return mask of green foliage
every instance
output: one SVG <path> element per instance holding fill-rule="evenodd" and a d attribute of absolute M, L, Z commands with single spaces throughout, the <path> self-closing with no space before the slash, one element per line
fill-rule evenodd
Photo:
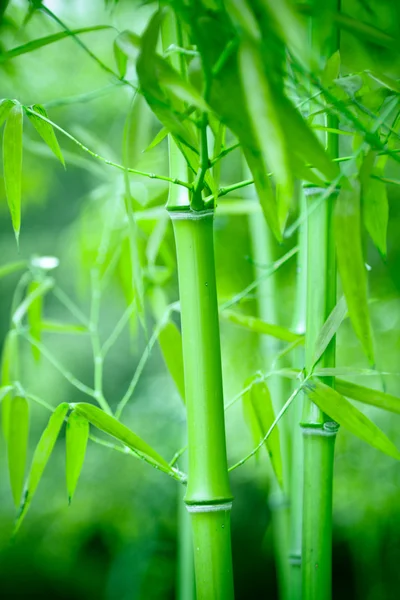
<path fill-rule="evenodd" d="M 359 438 L 376 448 L 394 458 L 400 459 L 400 454 L 394 445 L 378 427 L 334 389 L 324 384 L 317 379 L 313 379 L 306 382 L 304 388 L 308 396 L 317 406 L 334 420 Z"/>
<path fill-rule="evenodd" d="M 360 340 L 366 355 L 370 363 L 374 364 L 374 354 L 370 321 L 367 298 L 367 278 L 362 249 L 360 207 L 360 188 L 357 182 L 353 182 L 350 190 L 342 189 L 337 199 L 335 211 L 335 230 L 338 267 L 350 318 L 355 332 Z"/>
<path fill-rule="evenodd" d="M 267 433 L 274 422 L 275 418 L 270 392 L 266 383 L 258 380 L 257 376 L 255 376 L 250 388 L 243 396 L 243 406 L 245 417 L 251 432 L 255 446 L 257 446 Z M 265 446 L 271 461 L 272 466 L 279 485 L 283 487 L 283 471 L 279 431 L 276 425 L 271 433 L 267 438 L 265 442 Z"/>
<path fill-rule="evenodd" d="M 89 424 L 86 418 L 73 411 L 68 418 L 66 429 L 66 479 L 69 502 L 71 502 L 73 497 L 83 465 L 89 433 Z"/>
<path fill-rule="evenodd" d="M 11 215 L 12 223 L 17 242 L 18 243 L 21 221 L 21 188 L 22 166 L 22 140 L 23 118 L 23 111 L 21 105 L 15 104 L 9 112 L 5 123 L 3 137 L 3 158 L 4 180 L 8 205 Z"/>
<path fill-rule="evenodd" d="M 66 403 L 61 403 L 54 411 L 50 418 L 48 423 L 41 436 L 34 452 L 31 465 L 26 484 L 25 493 L 15 525 L 15 534 L 21 525 L 23 520 L 32 501 L 34 495 L 42 477 L 45 468 L 51 455 L 59 433 L 70 406 Z"/>
<path fill-rule="evenodd" d="M 16 395 L 11 399 L 8 420 L 7 447 L 9 472 L 11 487 L 14 503 L 17 508 L 20 504 L 25 476 L 28 443 L 29 421 L 29 407 L 27 399 L 22 396 Z"/>

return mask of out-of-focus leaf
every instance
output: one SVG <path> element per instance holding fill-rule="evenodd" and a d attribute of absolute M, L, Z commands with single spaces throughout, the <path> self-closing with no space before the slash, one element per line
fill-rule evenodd
<path fill-rule="evenodd" d="M 351 190 L 342 188 L 336 202 L 334 219 L 338 268 L 347 305 L 349 314 L 354 330 L 362 345 L 365 353 L 370 363 L 374 364 L 374 353 L 367 295 L 367 279 L 362 250 L 360 218 L 360 192 L 358 183 L 353 181 Z"/>
<path fill-rule="evenodd" d="M 69 502 L 71 502 L 77 485 L 84 461 L 89 433 L 89 424 L 86 418 L 82 417 L 80 414 L 73 411 L 68 418 L 66 429 L 66 479 Z"/>
<path fill-rule="evenodd" d="M 43 432 L 35 449 L 31 465 L 26 484 L 25 493 L 19 514 L 15 526 L 15 533 L 20 527 L 30 505 L 35 492 L 39 484 L 46 466 L 50 457 L 62 426 L 69 409 L 69 403 L 61 403 L 56 408 L 50 418 L 46 427 Z"/>
<path fill-rule="evenodd" d="M 368 181 L 362 187 L 362 214 L 364 224 L 373 242 L 383 256 L 386 257 L 387 245 L 387 231 L 389 216 L 389 205 L 385 183 L 374 178 L 370 177 Z M 383 176 L 383 171 L 379 169 L 375 168 L 371 174 Z"/>
<path fill-rule="evenodd" d="M 32 287 L 32 289 L 29 288 L 28 294 L 21 304 L 18 306 L 13 315 L 12 318 L 14 325 L 18 325 L 21 321 L 29 309 L 37 300 L 41 298 L 52 288 L 54 284 L 54 280 L 49 277 L 39 284 Z"/>
<path fill-rule="evenodd" d="M 347 304 L 344 295 L 338 302 L 323 325 L 316 340 L 312 363 L 311 367 L 315 366 L 325 351 L 330 342 L 340 326 L 347 312 Z"/>
<path fill-rule="evenodd" d="M 400 414 L 400 398 L 382 391 L 373 389 L 340 379 L 335 379 L 335 389 L 344 396 L 385 410 Z"/>
<path fill-rule="evenodd" d="M 42 293 L 36 296 L 30 303 L 27 310 L 27 318 L 30 329 L 30 334 L 35 341 L 40 342 L 41 340 L 41 330 L 43 298 Z M 40 286 L 40 282 L 34 281 L 28 285 L 28 298 L 31 294 L 33 295 Z M 32 349 L 33 357 L 37 362 L 40 358 L 40 352 L 38 348 L 32 345 Z"/>
<path fill-rule="evenodd" d="M 288 0 L 261 0 L 261 6 L 263 6 L 275 22 L 279 35 L 289 49 L 293 52 L 307 64 L 310 59 L 309 45 L 306 33 L 306 29 Z"/>
<path fill-rule="evenodd" d="M 37 131 L 44 141 L 61 163 L 65 166 L 64 159 L 55 134 L 53 126 L 48 122 L 42 119 L 38 116 L 29 112 L 27 112 L 28 117 Z M 47 119 L 48 115 L 45 109 L 42 105 L 32 105 L 32 110 L 41 115 Z"/>
<path fill-rule="evenodd" d="M 220 312 L 221 317 L 233 323 L 256 333 L 268 335 L 275 338 L 288 342 L 302 341 L 303 337 L 283 327 L 265 322 L 261 319 L 251 316 L 245 315 L 233 310 L 225 309 Z"/>
<path fill-rule="evenodd" d="M 0 102 L 0 126 L 2 125 L 7 118 L 9 113 L 15 104 L 14 100 L 8 99 L 2 99 Z"/>
<path fill-rule="evenodd" d="M 41 321 L 41 327 L 42 331 L 51 333 L 70 334 L 88 334 L 88 328 L 82 325 L 65 323 L 60 322 L 46 319 Z"/>
<path fill-rule="evenodd" d="M 170 320 L 160 332 L 158 339 L 160 347 L 164 360 L 179 393 L 183 401 L 185 401 L 184 372 L 183 367 L 183 355 L 181 334 L 176 325 Z"/>
<path fill-rule="evenodd" d="M 4 178 L 7 200 L 11 216 L 14 231 L 18 244 L 21 220 L 21 188 L 22 166 L 22 143 L 23 121 L 23 113 L 21 105 L 17 104 L 11 109 L 8 115 L 4 129 L 3 138 L 3 160 Z"/>
<path fill-rule="evenodd" d="M 33 40 L 27 43 L 0 54 L 0 63 L 16 57 L 33 51 L 71 36 L 75 36 L 83 33 L 108 29 L 113 28 L 110 26 L 103 26 L 94 26 L 59 32 L 48 36 Z"/>
<path fill-rule="evenodd" d="M 7 448 L 8 454 L 8 463 L 11 488 L 15 506 L 19 507 L 21 499 L 24 481 L 26 464 L 29 426 L 29 406 L 26 398 L 21 396 L 16 396 L 12 398 L 10 405 Z"/>
<path fill-rule="evenodd" d="M 394 445 L 378 427 L 334 389 L 324 384 L 317 379 L 307 380 L 304 388 L 310 399 L 325 413 L 331 418 L 359 438 L 392 457 L 400 460 L 400 453 Z"/>
<path fill-rule="evenodd" d="M 93 405 L 85 403 L 78 403 L 73 405 L 74 410 L 88 420 L 94 426 L 117 439 L 133 450 L 148 457 L 153 461 L 169 471 L 173 470 L 170 466 L 153 448 L 128 428 L 113 417 L 107 414 L 99 408 Z"/>
<path fill-rule="evenodd" d="M 395 80 L 383 74 L 379 73 L 375 71 L 369 71 L 368 74 L 375 80 L 380 83 L 385 87 L 392 91 L 393 91 L 397 94 L 400 94 L 400 83 Z"/>
<path fill-rule="evenodd" d="M 17 371 L 18 351 L 18 340 L 16 330 L 12 330 L 8 332 L 4 342 L 1 365 L 1 385 L 3 389 L 8 387 L 14 383 Z M 10 393 L 3 397 L 1 406 L 2 426 L 3 434 L 6 441 L 8 440 L 9 422 L 10 409 L 12 394 Z"/>
<path fill-rule="evenodd" d="M 9 263 L 4 265 L 0 267 L 0 278 L 1 278 L 8 275 L 18 271 L 24 268 L 26 268 L 28 262 L 24 261 L 14 261 L 16 262 Z"/>
<path fill-rule="evenodd" d="M 335 80 L 339 77 L 341 63 L 340 50 L 336 50 L 328 59 L 325 65 L 321 78 L 322 85 L 327 88 L 333 84 Z"/>
<path fill-rule="evenodd" d="M 273 424 L 275 417 L 269 390 L 265 382 L 255 380 L 250 389 L 243 398 L 244 406 L 248 421 L 254 440 L 255 445 L 258 445 Z M 283 485 L 282 462 L 279 431 L 276 425 L 265 442 L 265 446 L 270 457 L 272 466 L 278 482 L 281 487 Z"/>

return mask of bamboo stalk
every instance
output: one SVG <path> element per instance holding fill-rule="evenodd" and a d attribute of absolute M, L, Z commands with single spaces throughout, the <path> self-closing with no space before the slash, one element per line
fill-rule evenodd
<path fill-rule="evenodd" d="M 196 587 L 198 600 L 230 600 L 233 596 L 233 588 L 230 525 L 230 513 L 232 501 L 227 468 L 218 311 L 215 272 L 213 237 L 213 211 L 174 211 L 170 211 L 176 242 L 181 309 L 185 383 L 185 393 L 187 409 L 189 465 L 187 490 L 185 501 L 191 517 L 194 543 Z"/>
<path fill-rule="evenodd" d="M 302 523 L 303 501 L 303 442 L 301 428 L 299 427 L 302 417 L 303 406 L 299 399 L 293 406 L 291 412 L 291 426 L 292 444 L 291 467 L 290 498 L 290 511 L 289 544 L 290 548 L 289 561 L 289 576 L 290 600 L 302 600 L 302 573 L 301 569 L 302 555 Z M 307 255 L 307 228 L 305 222 L 299 229 L 299 249 L 297 265 L 296 306 L 293 325 L 293 331 L 304 336 L 305 330 Z M 293 359 L 293 366 L 296 368 L 304 366 L 304 348 L 296 348 Z M 300 194 L 300 213 L 305 215 L 306 207 L 305 196 Z"/>
<path fill-rule="evenodd" d="M 303 600 L 330 600 L 332 593 L 332 501 L 334 444 L 338 426 L 334 422 L 309 400 L 305 399 L 302 424 L 304 449 L 303 539 L 302 544 L 302 578 Z M 306 346 L 306 371 L 311 369 L 315 343 L 321 327 L 336 304 L 336 268 L 335 243 L 333 229 L 333 215 L 335 192 L 315 210 L 308 218 L 307 277 Z M 336 345 L 334 337 L 320 360 L 320 367 L 334 367 Z M 333 159 L 339 156 L 338 137 L 328 132 L 326 139 L 328 152 Z M 328 57 L 339 48 L 338 31 L 334 31 L 327 49 Z M 318 198 L 319 188 L 309 188 L 307 192 L 307 201 L 309 205 Z M 327 128 L 338 129 L 338 119 L 329 114 L 326 119 Z M 332 0 L 331 7 L 334 11 L 339 10 L 340 4 L 338 0 Z M 334 386 L 333 378 L 327 384 Z"/>
<path fill-rule="evenodd" d="M 271 511 L 274 552 L 276 564 L 279 595 L 280 600 L 290 600 L 289 589 L 289 566 L 287 557 L 289 552 L 289 505 L 288 501 L 289 493 L 289 432 L 285 426 L 285 421 L 280 422 L 280 433 L 282 457 L 283 461 L 284 489 L 281 490 L 273 475 L 272 478 L 269 499 L 269 506 Z M 259 214 L 249 215 L 249 221 L 253 256 L 257 264 L 269 264 L 276 260 L 276 243 L 264 220 Z M 276 280 L 276 275 L 262 281 L 257 290 L 257 297 L 258 313 L 261 318 L 273 323 L 277 323 L 279 319 L 278 314 L 279 286 Z M 287 392 L 288 388 L 287 382 L 282 377 L 272 379 L 269 386 L 276 415 L 285 403 L 288 396 Z M 270 368 L 271 364 L 279 350 L 279 341 L 263 336 L 260 339 L 260 346 L 265 363 L 262 368 Z M 255 267 L 257 279 L 264 273 L 262 269 Z"/>

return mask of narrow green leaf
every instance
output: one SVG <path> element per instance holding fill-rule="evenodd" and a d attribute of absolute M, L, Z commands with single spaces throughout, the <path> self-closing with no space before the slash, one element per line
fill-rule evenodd
<path fill-rule="evenodd" d="M 20 512 L 17 518 L 14 533 L 18 530 L 26 514 L 32 500 L 34 494 L 39 484 L 46 466 L 50 457 L 62 426 L 69 409 L 69 403 L 61 403 L 56 408 L 50 418 L 46 427 L 41 436 L 34 452 L 25 490 L 25 494 L 21 506 Z"/>
<path fill-rule="evenodd" d="M 0 102 L 0 127 L 4 122 L 7 118 L 12 108 L 15 104 L 14 100 L 8 99 L 2 99 Z"/>
<path fill-rule="evenodd" d="M 4 343 L 2 355 L 1 370 L 1 385 L 4 389 L 13 385 L 16 376 L 18 356 L 18 342 L 17 335 L 15 330 L 12 330 L 7 333 Z M 9 419 L 12 394 L 8 393 L 5 397 L 3 397 L 1 409 L 2 419 L 2 428 L 4 437 L 7 442 L 8 438 L 9 424 Z"/>
<path fill-rule="evenodd" d="M 99 408 L 93 405 L 85 403 L 78 403 L 73 405 L 74 410 L 88 420 L 94 426 L 108 434 L 114 437 L 133 450 L 145 455 L 168 471 L 172 470 L 169 464 L 150 446 L 143 440 L 128 428 L 113 417 L 107 414 Z"/>
<path fill-rule="evenodd" d="M 53 126 L 49 122 L 45 121 L 38 116 L 29 112 L 27 114 L 29 119 L 39 134 L 47 145 L 65 167 L 64 159 L 55 134 Z M 31 109 L 40 115 L 44 116 L 47 120 L 48 115 L 45 109 L 42 105 L 32 105 Z"/>
<path fill-rule="evenodd" d="M 311 367 L 314 367 L 321 357 L 340 326 L 347 312 L 347 303 L 343 295 L 332 311 L 323 325 L 316 340 L 313 358 Z"/>
<path fill-rule="evenodd" d="M 151 150 L 161 143 L 167 136 L 168 134 L 168 129 L 164 126 L 157 134 L 152 141 L 143 152 L 147 152 Z"/>
<path fill-rule="evenodd" d="M 400 93 L 400 83 L 397 81 L 383 74 L 379 73 L 375 71 L 367 71 L 368 74 L 375 80 L 380 83 L 385 87 L 399 95 Z"/>
<path fill-rule="evenodd" d="M 17 308 L 12 316 L 12 320 L 15 325 L 19 325 L 23 318 L 30 308 L 37 300 L 42 298 L 54 285 L 54 280 L 51 278 L 47 278 L 39 284 L 35 284 L 31 289 L 30 285 L 28 289 L 28 294 L 21 304 Z M 35 323 L 36 328 L 38 323 Z"/>
<path fill-rule="evenodd" d="M 327 61 L 323 72 L 321 78 L 322 85 L 327 88 L 333 84 L 335 79 L 339 78 L 341 62 L 340 51 L 338 50 L 329 57 Z"/>
<path fill-rule="evenodd" d="M 238 56 L 241 81 L 250 123 L 255 137 L 264 155 L 268 165 L 273 172 L 277 183 L 280 187 L 283 198 L 289 202 L 292 198 L 294 187 L 293 173 L 291 168 L 286 140 L 279 117 L 277 104 L 274 92 L 265 72 L 261 55 L 255 43 L 249 39 L 244 39 L 241 43 Z M 281 230 L 285 224 L 280 222 Z"/>
<path fill-rule="evenodd" d="M 158 339 L 160 347 L 164 360 L 179 393 L 183 401 L 185 401 L 184 372 L 183 367 L 183 359 L 182 340 L 180 331 L 174 323 L 170 321 L 165 326 L 160 332 Z"/>
<path fill-rule="evenodd" d="M 335 389 L 342 395 L 357 401 L 399 414 L 400 414 L 400 398 L 387 393 L 340 379 L 335 379 Z"/>
<path fill-rule="evenodd" d="M 76 488 L 81 471 L 83 466 L 86 450 L 89 433 L 89 424 L 86 418 L 73 410 L 68 419 L 66 429 L 66 479 L 69 502 L 71 502 Z"/>
<path fill-rule="evenodd" d="M 48 36 L 33 40 L 27 43 L 0 54 L 0 63 L 41 48 L 71 36 L 75 36 L 83 33 L 103 30 L 113 28 L 110 26 L 104 26 L 94 26 L 76 29 L 75 30 L 63 31 Z"/>
<path fill-rule="evenodd" d="M 288 48 L 303 60 L 306 64 L 310 61 L 309 45 L 307 41 L 306 29 L 303 24 L 291 3 L 287 0 L 261 0 L 261 4 L 265 7 L 275 23 L 280 36 Z"/>
<path fill-rule="evenodd" d="M 293 342 L 302 340 L 303 336 L 295 333 L 283 327 L 273 324 L 268 323 L 258 318 L 242 314 L 233 310 L 225 309 L 220 312 L 221 317 L 233 323 L 256 333 L 268 335 L 275 338 L 288 342 Z"/>
<path fill-rule="evenodd" d="M 392 457 L 400 460 L 400 453 L 394 445 L 380 429 L 362 413 L 349 402 L 337 391 L 321 382 L 317 379 L 307 380 L 304 388 L 310 399 L 324 412 L 331 418 L 359 438 Z"/>
<path fill-rule="evenodd" d="M 28 287 L 28 297 L 31 295 L 36 297 L 30 302 L 27 311 L 27 318 L 31 336 L 35 341 L 40 342 L 41 340 L 41 330 L 43 298 L 42 294 L 38 295 L 34 293 L 40 288 L 40 282 L 32 281 Z M 33 356 L 36 361 L 39 361 L 40 357 L 40 351 L 36 346 L 31 345 Z"/>
<path fill-rule="evenodd" d="M 370 176 L 368 183 L 362 187 L 362 214 L 364 224 L 373 242 L 381 254 L 385 257 L 387 249 L 387 231 L 389 216 L 389 204 L 387 194 L 386 184 Z M 372 174 L 383 176 L 383 171 L 379 169 L 374 169 Z"/>
<path fill-rule="evenodd" d="M 0 278 L 1 278 L 27 267 L 27 261 L 23 260 L 21 261 L 17 261 L 10 263 L 4 265 L 0 267 Z"/>
<path fill-rule="evenodd" d="M 8 444 L 7 442 L 9 472 L 11 488 L 15 506 L 19 508 L 22 494 L 24 481 L 26 464 L 28 439 L 29 425 L 29 407 L 26 397 L 16 396 L 11 400 L 10 407 L 8 433 Z"/>
<path fill-rule="evenodd" d="M 126 53 L 122 50 L 118 41 L 119 36 L 118 36 L 114 42 L 113 48 L 114 52 L 114 56 L 118 71 L 121 78 L 125 77 L 127 69 L 128 58 Z M 123 31 L 120 35 L 123 35 Z"/>
<path fill-rule="evenodd" d="M 365 353 L 370 363 L 374 364 L 374 356 L 370 318 L 368 309 L 367 288 L 367 279 L 362 250 L 360 219 L 360 190 L 357 182 L 353 182 L 352 189 L 342 189 L 337 199 L 334 218 L 338 268 L 347 305 L 349 314 L 354 330 L 362 345 Z"/>
<path fill-rule="evenodd" d="M 279 109 L 282 125 L 288 136 L 288 143 L 291 149 L 302 161 L 310 164 L 320 172 L 328 181 L 332 181 L 336 179 L 340 173 L 339 166 L 330 159 L 324 148 L 319 140 L 304 120 L 299 112 L 283 94 L 277 101 L 279 104 Z"/>
<path fill-rule="evenodd" d="M 72 334 L 87 334 L 88 330 L 85 326 L 81 325 L 75 324 L 64 323 L 52 320 L 45 319 L 41 321 L 41 326 L 42 330 L 49 333 Z"/>
<path fill-rule="evenodd" d="M 16 238 L 18 244 L 21 220 L 21 188 L 22 166 L 22 143 L 23 121 L 23 113 L 21 105 L 18 104 L 13 107 L 9 113 L 4 129 L 3 138 L 3 162 L 4 178 L 7 201 L 11 215 L 12 223 Z"/>
<path fill-rule="evenodd" d="M 275 418 L 272 402 L 269 390 L 265 382 L 255 381 L 248 392 L 245 394 L 244 403 L 248 403 L 248 410 L 250 410 L 250 425 L 256 446 L 266 434 L 274 422 Z M 278 427 L 275 427 L 265 442 L 265 446 L 270 457 L 271 463 L 279 485 L 283 486 L 282 456 L 281 458 L 280 440 Z"/>

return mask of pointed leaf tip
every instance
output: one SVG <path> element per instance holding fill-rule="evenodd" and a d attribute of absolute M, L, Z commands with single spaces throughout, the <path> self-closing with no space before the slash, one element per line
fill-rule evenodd
<path fill-rule="evenodd" d="M 27 112 L 28 117 L 31 122 L 43 140 L 65 168 L 65 163 L 53 126 L 49 122 L 43 119 L 48 119 L 48 115 L 45 109 L 42 105 L 34 105 L 30 108 L 37 114 L 33 114 L 29 109 Z"/>
<path fill-rule="evenodd" d="M 23 122 L 23 112 L 21 104 L 15 104 L 9 112 L 4 129 L 3 136 L 3 164 L 5 188 L 7 201 L 10 212 L 17 245 L 19 244 L 19 236 L 21 221 L 21 189 L 22 167 L 22 144 Z"/>

